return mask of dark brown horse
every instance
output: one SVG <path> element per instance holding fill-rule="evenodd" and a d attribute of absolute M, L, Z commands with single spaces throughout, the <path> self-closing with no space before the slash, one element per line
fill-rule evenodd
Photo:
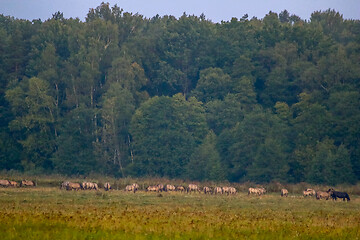
<path fill-rule="evenodd" d="M 348 194 L 349 193 L 343 192 L 333 191 L 335 190 L 331 188 L 331 190 L 330 188 L 327 192 L 329 193 L 333 200 L 337 200 L 337 198 L 342 198 L 343 200 L 344 202 L 346 198 L 348 202 L 349 200 L 350 202 L 350 198 Z"/>

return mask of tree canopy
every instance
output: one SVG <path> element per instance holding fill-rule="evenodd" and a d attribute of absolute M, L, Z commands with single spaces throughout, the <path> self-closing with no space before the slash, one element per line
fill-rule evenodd
<path fill-rule="evenodd" d="M 215 24 L 205 17 L 184 14 L 178 18 L 168 15 L 149 18 L 127 12 L 116 5 L 111 7 L 109 3 L 103 3 L 94 9 L 90 9 L 85 22 L 72 18 L 66 19 L 61 12 L 56 12 L 51 19 L 28 21 L 0 15 L 0 169 L 22 171 L 33 173 L 89 174 L 95 172 L 119 177 L 134 176 L 154 176 L 200 180 L 309 182 L 329 184 L 354 183 L 360 179 L 360 20 L 344 20 L 341 14 L 333 10 L 315 11 L 308 22 L 285 10 L 278 14 L 271 11 L 262 19 L 244 17 Z"/>

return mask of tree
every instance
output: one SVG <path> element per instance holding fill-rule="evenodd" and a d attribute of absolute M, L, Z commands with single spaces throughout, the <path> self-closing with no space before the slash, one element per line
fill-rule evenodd
<path fill-rule="evenodd" d="M 334 185 L 345 182 L 350 183 L 354 183 L 355 177 L 351 166 L 350 157 L 346 148 L 342 145 L 338 147 L 334 146 L 333 140 L 327 138 L 322 141 L 317 143 L 314 157 L 312 160 L 307 177 L 308 182 L 327 184 Z"/>
<path fill-rule="evenodd" d="M 104 168 L 103 162 L 98 162 L 95 155 L 94 146 L 95 138 L 94 140 L 93 131 L 92 116 L 94 116 L 93 110 L 92 110 L 82 104 L 68 113 L 63 118 L 59 128 L 59 136 L 57 139 L 57 150 L 52 159 L 56 172 L 67 175 L 89 174 L 92 172 L 103 172 Z"/>
<path fill-rule="evenodd" d="M 359 139 L 360 132 L 360 128 L 359 124 L 357 124 L 360 120 L 360 96 L 359 91 L 345 90 L 343 91 L 335 91 L 331 93 L 327 102 L 327 105 L 331 113 L 334 126 L 329 134 L 334 141 L 336 145 L 344 145 L 349 152 L 351 159 L 352 167 L 354 172 L 357 177 L 360 173 L 360 159 L 359 161 L 360 152 L 358 147 L 360 143 Z"/>
<path fill-rule="evenodd" d="M 200 72 L 200 78 L 195 89 L 191 93 L 199 100 L 203 102 L 207 102 L 209 101 L 218 99 L 223 100 L 226 95 L 230 92 L 231 86 L 231 79 L 229 75 L 223 73 L 222 69 L 216 68 L 208 68 Z"/>
<path fill-rule="evenodd" d="M 189 177 L 192 180 L 198 180 L 202 181 L 206 180 L 215 181 L 220 181 L 225 179 L 225 169 L 222 165 L 220 156 L 216 148 L 217 143 L 216 140 L 216 136 L 214 132 L 210 131 L 205 138 L 202 144 L 201 144 L 196 148 L 191 156 L 186 168 L 186 172 L 185 176 Z"/>
<path fill-rule="evenodd" d="M 269 136 L 271 137 L 266 137 L 263 143 L 259 145 L 255 155 L 252 163 L 247 169 L 247 179 L 257 182 L 284 181 L 288 180 L 287 174 L 289 169 L 287 162 L 288 155 L 289 149 L 286 149 L 287 147 L 284 140 L 279 137 Z"/>
<path fill-rule="evenodd" d="M 301 93 L 299 96 L 300 101 L 292 106 L 292 112 L 294 117 L 292 121 L 295 130 L 298 134 L 296 140 L 297 144 L 303 146 L 309 144 L 314 144 L 318 141 L 320 141 L 325 138 L 332 127 L 331 116 L 329 112 L 326 107 L 314 101 L 314 95 L 309 94 L 305 93 Z"/>
<path fill-rule="evenodd" d="M 112 83 L 116 83 L 120 85 L 123 89 L 127 89 L 133 96 L 136 101 L 137 105 L 146 100 L 148 96 L 147 92 L 142 90 L 148 82 L 148 80 L 145 75 L 144 70 L 138 63 L 133 61 L 129 58 L 125 57 L 119 57 L 112 62 L 112 66 L 109 70 L 109 75 L 108 79 L 106 83 L 109 87 Z"/>
<path fill-rule="evenodd" d="M 211 102 L 206 103 L 205 107 L 206 111 L 206 118 L 209 126 L 216 134 L 220 134 L 224 129 L 229 129 L 233 127 L 244 118 L 245 111 L 244 109 L 244 105 L 239 102 L 237 96 L 234 94 L 228 94 L 223 101 L 219 100 L 209 101 Z"/>
<path fill-rule="evenodd" d="M 10 122 L 9 126 L 11 130 L 21 132 L 21 138 L 18 140 L 26 152 L 26 156 L 22 164 L 25 169 L 29 167 L 33 170 L 32 168 L 45 169 L 51 169 L 52 165 L 49 159 L 55 148 L 54 113 L 55 102 L 53 97 L 49 95 L 49 86 L 47 82 L 39 78 L 34 77 L 22 83 L 18 86 L 12 89 L 7 90 L 6 95 L 6 99 L 11 103 L 15 119 Z"/>
<path fill-rule="evenodd" d="M 102 128 L 99 161 L 102 161 L 108 172 L 116 173 L 120 170 L 121 175 L 124 176 L 124 169 L 128 163 L 130 148 L 129 150 L 130 143 L 129 126 L 135 107 L 134 99 L 131 93 L 128 89 L 122 87 L 119 82 L 113 82 L 106 93 L 104 94 L 101 107 L 101 123 Z"/>
<path fill-rule="evenodd" d="M 287 10 L 283 10 L 279 15 L 279 19 L 281 23 L 286 23 L 290 22 L 290 15 L 288 11 Z"/>
<path fill-rule="evenodd" d="M 283 178 L 286 167 L 286 161 L 291 148 L 288 143 L 289 131 L 288 127 L 275 115 L 258 107 L 251 112 L 245 115 L 244 120 L 238 123 L 231 129 L 224 130 L 219 137 L 219 152 L 222 157 L 222 161 L 226 164 L 229 172 L 228 179 L 232 181 L 241 181 L 250 179 L 256 181 L 269 181 Z M 275 163 L 274 168 L 268 169 L 264 166 L 270 166 Z M 261 175 L 268 171 L 264 176 Z"/>
<path fill-rule="evenodd" d="M 136 175 L 152 175 L 174 177 L 181 177 L 185 172 L 185 167 L 189 161 L 190 157 L 194 150 L 202 141 L 207 131 L 204 110 L 199 102 L 191 98 L 187 101 L 180 93 L 171 97 L 154 97 L 146 101 L 136 111 L 131 121 L 130 132 L 133 139 L 132 144 L 134 151 L 134 163 L 132 170 Z"/>

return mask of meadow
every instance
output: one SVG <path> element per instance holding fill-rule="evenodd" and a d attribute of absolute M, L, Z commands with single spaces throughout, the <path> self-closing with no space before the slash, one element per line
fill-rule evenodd
<path fill-rule="evenodd" d="M 153 193 L 140 191 L 135 194 L 121 190 L 113 190 L 106 192 L 102 189 L 98 191 L 66 191 L 53 186 L 38 186 L 34 188 L 0 188 L 0 239 L 155 239 L 359 239 L 360 233 L 360 197 L 356 195 L 351 195 L 351 202 L 318 200 L 314 198 L 305 198 L 296 193 L 290 193 L 289 197 L 285 198 L 280 197 L 279 193 L 271 193 L 261 196 L 248 196 L 246 192 L 240 192 L 234 196 L 218 195 L 207 195 L 200 193 Z"/>

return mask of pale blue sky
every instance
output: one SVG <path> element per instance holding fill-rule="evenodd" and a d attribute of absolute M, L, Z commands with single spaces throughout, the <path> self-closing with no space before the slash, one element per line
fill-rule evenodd
<path fill-rule="evenodd" d="M 201 12 L 205 14 L 206 18 L 212 20 L 213 22 L 228 21 L 233 17 L 241 18 L 246 12 L 250 18 L 254 16 L 262 18 L 270 11 L 279 13 L 286 8 L 292 14 L 297 15 L 303 19 L 309 19 L 313 11 L 321 10 L 334 9 L 342 14 L 345 19 L 360 19 L 360 0 L 249 0 L 223 0 L 219 1 L 211 0 L 133 0 L 109 0 L 110 6 L 116 4 L 127 12 L 138 13 L 150 18 L 158 14 L 161 16 L 166 15 L 181 16 L 183 12 L 200 16 Z M 65 18 L 78 17 L 83 21 L 90 8 L 94 8 L 100 5 L 101 0 L 0 0 L 0 14 L 8 15 L 18 18 L 33 20 L 39 18 L 43 21 L 52 17 L 52 14 L 58 11 L 63 12 Z"/>

